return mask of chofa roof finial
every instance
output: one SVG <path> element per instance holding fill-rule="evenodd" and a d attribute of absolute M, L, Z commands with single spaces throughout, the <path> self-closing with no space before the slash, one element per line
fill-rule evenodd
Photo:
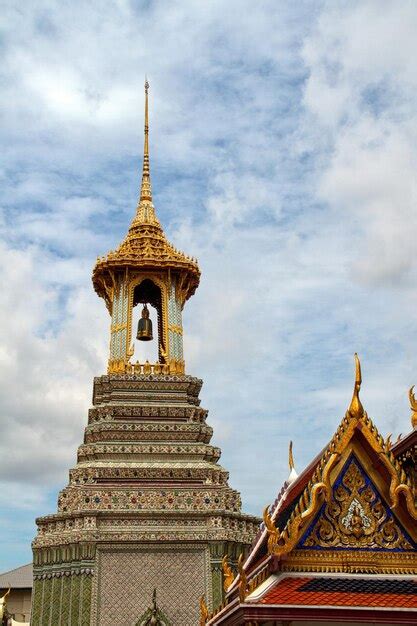
<path fill-rule="evenodd" d="M 289 473 L 288 483 L 292 483 L 298 476 L 297 471 L 296 473 L 293 454 L 293 443 L 294 442 L 290 441 L 289 446 L 289 458 L 288 456 L 289 463 L 290 475 Z"/>
<path fill-rule="evenodd" d="M 356 352 L 354 355 L 355 359 L 355 381 L 353 394 L 351 402 L 348 410 L 348 414 L 353 417 L 359 418 L 364 416 L 364 410 L 362 404 L 359 397 L 359 393 L 361 386 L 362 381 L 360 360 Z"/>
<path fill-rule="evenodd" d="M 417 428 L 417 401 L 413 392 L 414 388 L 414 384 L 410 389 L 409 391 L 409 395 L 410 407 L 412 411 L 411 420 L 412 426 L 414 429 Z"/>

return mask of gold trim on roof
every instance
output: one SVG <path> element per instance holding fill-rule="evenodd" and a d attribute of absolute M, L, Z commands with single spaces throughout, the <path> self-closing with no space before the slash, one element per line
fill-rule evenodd
<path fill-rule="evenodd" d="M 390 477 L 389 493 L 390 505 L 393 510 L 398 506 L 400 495 L 403 494 L 407 510 L 413 519 L 417 519 L 417 509 L 413 498 L 411 485 L 403 469 L 363 408 L 359 398 L 361 379 L 360 361 L 355 354 L 356 371 L 354 392 L 351 404 L 336 432 L 323 454 L 308 484 L 300 496 L 298 501 L 283 529 L 277 528 L 267 507 L 264 512 L 264 520 L 268 535 L 268 553 L 278 556 L 288 554 L 297 544 L 307 524 L 318 511 L 323 502 L 330 502 L 331 492 L 330 474 L 338 463 L 357 429 L 361 432 L 388 472 Z"/>
<path fill-rule="evenodd" d="M 404 553 L 400 552 L 379 552 L 363 550 L 346 550 L 330 551 L 294 549 L 286 560 L 282 560 L 281 567 L 283 571 L 330 573 L 342 573 L 393 574 L 416 574 L 415 553 L 411 552 Z"/>

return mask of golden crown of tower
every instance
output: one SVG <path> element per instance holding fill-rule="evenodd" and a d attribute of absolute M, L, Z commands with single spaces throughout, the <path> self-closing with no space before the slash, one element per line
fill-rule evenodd
<path fill-rule="evenodd" d="M 149 84 L 145 80 L 145 114 L 143 167 L 140 194 L 135 216 L 125 238 L 116 250 L 110 251 L 106 256 L 98 258 L 93 271 L 92 279 L 95 290 L 99 296 L 104 298 L 111 317 L 110 351 L 108 373 L 165 374 L 182 374 L 185 370 L 183 348 L 182 309 L 187 299 L 193 295 L 199 283 L 200 273 L 197 260 L 184 254 L 169 243 L 158 220 L 153 203 L 150 175 L 149 148 L 148 97 Z M 132 311 L 140 302 L 147 312 L 147 303 L 157 310 L 158 359 L 156 363 L 134 361 L 134 348 L 132 336 Z M 140 338 L 138 330 L 138 338 L 152 339 L 152 333 Z M 148 313 L 143 313 L 143 319 L 149 318 Z"/>

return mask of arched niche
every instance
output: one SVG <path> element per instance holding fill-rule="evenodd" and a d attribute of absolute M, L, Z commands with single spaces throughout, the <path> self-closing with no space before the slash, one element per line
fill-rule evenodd
<path fill-rule="evenodd" d="M 149 305 L 156 313 L 156 318 L 151 312 L 151 319 L 153 323 L 153 342 L 157 342 L 157 360 L 161 363 L 166 363 L 166 338 L 165 334 L 166 318 L 166 295 L 165 286 L 158 280 L 153 277 L 144 277 L 131 283 L 130 295 L 129 328 L 129 341 L 131 345 L 134 341 L 135 346 L 141 343 L 136 340 L 137 320 L 133 320 L 140 315 L 134 316 L 134 310 L 138 305 L 138 311 L 141 311 L 143 303 Z M 134 360 L 140 360 L 135 350 Z"/>

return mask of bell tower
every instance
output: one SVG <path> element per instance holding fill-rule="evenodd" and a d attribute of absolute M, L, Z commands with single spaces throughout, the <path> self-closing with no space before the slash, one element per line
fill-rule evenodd
<path fill-rule="evenodd" d="M 92 277 L 95 290 L 104 300 L 110 315 L 110 342 L 107 374 L 94 378 L 93 403 L 75 465 L 69 472 L 69 482 L 59 494 L 57 512 L 37 519 L 38 533 L 33 543 L 34 579 L 31 625 L 39 626 L 141 626 L 150 620 L 149 598 L 156 589 L 158 600 L 158 617 L 165 626 L 198 626 L 201 606 L 205 615 L 223 602 L 225 584 L 236 570 L 239 556 L 247 550 L 257 532 L 259 519 L 241 513 L 240 494 L 228 485 L 228 473 L 219 463 L 220 449 L 210 444 L 213 429 L 207 424 L 207 411 L 200 406 L 199 394 L 203 381 L 186 373 L 183 350 L 182 309 L 199 284 L 200 274 L 197 261 L 179 251 L 167 241 L 153 206 L 149 162 L 148 86 L 145 82 L 145 135 L 142 180 L 138 205 L 126 237 L 116 249 L 97 259 Z M 145 343 L 158 342 L 152 362 L 140 353 Z M 140 309 L 138 326 L 132 324 L 135 307 Z M 226 579 L 222 563 L 228 563 Z"/>
<path fill-rule="evenodd" d="M 140 194 L 135 216 L 125 238 L 117 249 L 98 259 L 93 271 L 93 284 L 97 294 L 104 299 L 111 316 L 110 339 L 110 350 L 108 368 L 109 373 L 141 373 L 146 372 L 156 374 L 183 374 L 185 370 L 183 343 L 182 310 L 186 301 L 193 295 L 199 283 L 200 273 L 197 261 L 174 248 L 167 240 L 155 212 L 152 197 L 150 173 L 149 146 L 148 95 L 149 83 L 145 81 L 145 118 L 143 167 Z M 133 340 L 136 332 L 132 327 L 132 312 L 136 305 L 142 305 L 141 332 L 136 336 L 140 340 L 151 340 L 152 325 L 147 312 L 147 304 L 155 308 L 157 315 L 157 329 L 154 340 L 158 342 L 158 360 L 154 363 L 140 362 L 139 355 L 135 355 Z"/>

